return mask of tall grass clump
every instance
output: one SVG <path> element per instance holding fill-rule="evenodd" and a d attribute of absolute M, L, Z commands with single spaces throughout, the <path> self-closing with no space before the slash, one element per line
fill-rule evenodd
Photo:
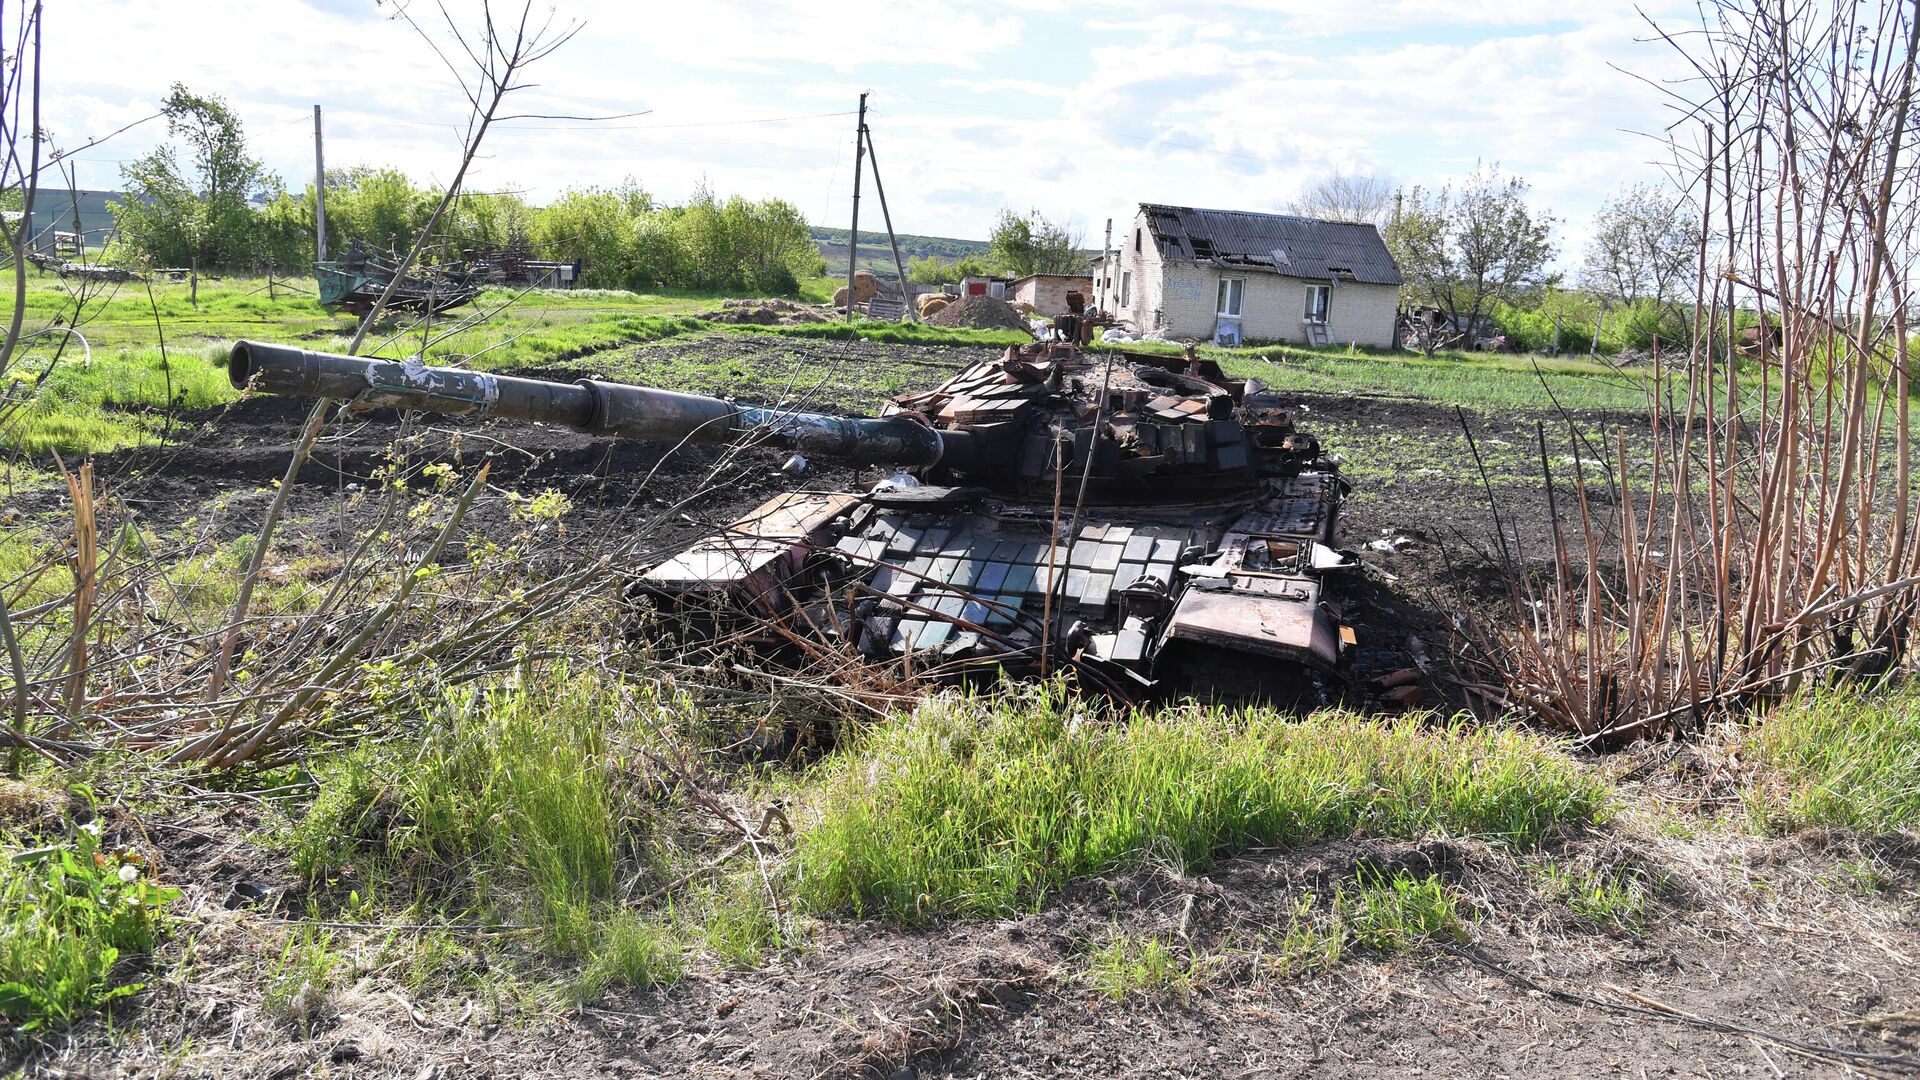
<path fill-rule="evenodd" d="M 1906 689 L 1893 693 L 1832 689 L 1807 696 L 1774 712 L 1760 723 L 1747 741 L 1755 757 L 1777 769 L 1785 791 L 1760 813 L 1771 825 L 1835 825 L 1877 832 L 1920 826 L 1920 692 Z"/>
<path fill-rule="evenodd" d="M 425 727 L 412 739 L 355 750 L 319 771 L 320 795 L 290 833 L 296 868 L 317 884 L 349 872 L 375 895 L 501 919 L 530 918 L 548 926 L 556 944 L 571 950 L 594 939 L 592 908 L 613 897 L 621 852 L 638 846 L 645 832 L 638 813 L 615 789 L 604 690 L 594 679 L 562 679 L 549 687 L 447 691 L 425 702 Z"/>
<path fill-rule="evenodd" d="M 818 908 L 860 913 L 873 910 L 911 921 L 948 913 L 1002 913 L 1035 905 L 1074 875 L 1103 872 L 1149 852 L 1193 867 L 1255 845 L 1295 845 L 1338 836 L 1472 835 L 1529 847 L 1558 825 L 1598 822 L 1607 812 L 1606 787 L 1545 741 L 1511 731 L 1324 713 L 1303 720 L 1267 710 L 1142 712 L 1109 723 L 1083 714 L 1083 706 L 1054 686 L 985 699 L 936 698 L 862 736 L 819 776 L 816 817 L 801 837 L 795 857 L 798 895 Z"/>

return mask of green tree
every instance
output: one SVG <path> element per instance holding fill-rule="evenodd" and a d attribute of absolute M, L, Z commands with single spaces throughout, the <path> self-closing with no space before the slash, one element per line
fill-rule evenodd
<path fill-rule="evenodd" d="M 675 212 L 674 223 L 681 242 L 686 285 L 701 289 L 750 291 L 768 294 L 796 292 L 799 277 L 819 272 L 822 264 L 803 215 L 791 204 L 779 199 L 751 201 L 737 195 L 722 203 L 703 185 L 688 204 Z"/>
<path fill-rule="evenodd" d="M 685 259 L 686 284 L 695 288 L 712 290 L 728 288 L 736 283 L 739 265 L 724 209 L 703 182 L 687 204 L 679 209 L 674 218 Z"/>
<path fill-rule="evenodd" d="M 1610 306 L 1626 309 L 1620 314 L 1621 336 L 1635 347 L 1649 347 L 1657 337 L 1668 342 L 1684 340 L 1691 331 L 1680 305 L 1697 274 L 1701 228 L 1676 195 L 1643 184 L 1621 189 L 1596 215 L 1594 234 L 1588 245 L 1581 280 Z"/>
<path fill-rule="evenodd" d="M 799 279 L 825 270 L 803 213 L 791 203 L 774 197 L 754 202 L 735 195 L 726 205 L 724 215 L 737 265 L 737 286 L 763 294 L 789 294 L 798 291 Z"/>
<path fill-rule="evenodd" d="M 662 266 L 676 266 L 677 258 L 660 258 L 660 253 L 650 247 L 644 261 L 641 256 L 641 221 L 653 211 L 652 198 L 631 179 L 613 188 L 589 188 L 566 191 L 552 204 L 533 215 L 528 234 L 535 247 L 548 257 L 582 262 L 581 283 L 596 288 L 638 288 L 672 281 L 647 279 L 646 274 Z"/>
<path fill-rule="evenodd" d="M 475 194 L 463 193 L 452 209 L 449 233 L 458 248 L 509 248 L 528 242 L 533 212 L 517 194 L 505 192 Z"/>
<path fill-rule="evenodd" d="M 1497 165 L 1480 168 L 1456 190 L 1449 185 L 1436 191 L 1417 186 L 1406 193 L 1384 236 L 1404 278 L 1403 296 L 1411 305 L 1430 305 L 1440 310 L 1457 331 L 1471 333 L 1496 303 L 1519 304 L 1528 291 L 1548 282 L 1547 266 L 1556 252 L 1550 235 L 1555 218 L 1527 206 L 1528 185 L 1522 178 L 1501 176 Z"/>
<path fill-rule="evenodd" d="M 196 95 L 176 82 L 162 105 L 171 141 L 121 167 L 129 198 L 111 204 L 122 243 L 153 264 L 202 267 L 250 265 L 258 261 L 258 229 L 249 199 L 273 181 L 260 162 L 248 155 L 241 122 L 221 97 Z"/>
<path fill-rule="evenodd" d="M 938 285 L 957 282 L 968 276 L 985 276 L 991 272 L 990 265 L 985 257 L 970 254 L 951 259 L 944 259 L 936 255 L 917 257 L 909 260 L 907 264 L 908 279 L 917 284 Z"/>
<path fill-rule="evenodd" d="M 312 210 L 308 204 L 280 189 L 257 213 L 257 226 L 259 261 L 270 269 L 282 272 L 296 269 L 304 274 L 314 260 L 314 226 Z"/>
<path fill-rule="evenodd" d="M 992 262 L 1002 271 L 1015 277 L 1038 273 L 1078 273 L 1083 269 L 1079 237 L 1068 225 L 1052 222 L 1035 210 L 1023 216 L 1003 207 L 989 236 Z"/>
<path fill-rule="evenodd" d="M 439 197 L 435 191 L 414 186 L 406 174 L 393 168 L 357 166 L 327 171 L 327 214 L 329 254 L 336 256 L 356 240 L 369 251 L 408 250 L 431 217 Z M 310 208 L 314 199 L 310 187 L 305 201 Z"/>

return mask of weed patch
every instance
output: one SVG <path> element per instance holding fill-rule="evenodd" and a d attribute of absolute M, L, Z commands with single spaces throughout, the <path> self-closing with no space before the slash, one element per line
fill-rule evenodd
<path fill-rule="evenodd" d="M 1096 990 L 1117 1002 L 1132 993 L 1158 993 L 1184 996 L 1191 988 L 1191 977 L 1168 944 L 1161 939 L 1120 936 L 1093 951 L 1088 958 L 1087 981 Z"/>
<path fill-rule="evenodd" d="M 616 986 L 644 987 L 671 984 L 680 978 L 684 970 L 682 951 L 678 940 L 669 929 L 628 912 L 620 912 L 609 921 L 600 940 L 569 992 L 576 1002 L 592 1002 Z"/>
<path fill-rule="evenodd" d="M 1273 974 L 1289 977 L 1333 967 L 1339 963 L 1345 951 L 1346 937 L 1340 928 L 1322 925 L 1313 915 L 1316 897 L 1309 892 L 1300 899 L 1291 915 L 1287 928 L 1274 943 L 1275 951 L 1268 965 Z"/>
<path fill-rule="evenodd" d="M 269 968 L 262 1005 L 266 1013 L 297 1027 L 304 1037 L 333 1014 L 333 994 L 343 981 L 343 972 L 348 961 L 334 949 L 332 932 L 326 928 L 300 927 L 290 934 L 280 953 Z"/>
<path fill-rule="evenodd" d="M 1463 941 L 1467 935 L 1455 895 L 1439 877 L 1398 871 L 1391 875 L 1364 868 L 1356 874 L 1356 888 L 1337 890 L 1333 901 L 1337 924 L 1356 945 L 1378 952 L 1393 954 L 1410 952 L 1429 941 L 1437 939 Z"/>
<path fill-rule="evenodd" d="M 1388 722 L 1328 712 L 1304 720 L 1269 711 L 1173 710 L 1105 722 L 1057 688 L 1040 687 L 985 700 L 944 696 L 875 729 L 820 773 L 815 821 L 801 836 L 796 858 L 798 894 L 820 910 L 883 911 L 909 921 L 950 914 L 994 914 L 1036 905 L 1071 876 L 1102 872 L 1149 851 L 1194 867 L 1254 845 L 1287 846 L 1339 836 L 1473 835 L 1526 847 L 1555 826 L 1599 821 L 1607 812 L 1606 787 L 1545 741 L 1510 731 L 1407 720 Z"/>
<path fill-rule="evenodd" d="M 13 853 L 0 863 L 0 1014 L 26 1030 L 67 1023 L 89 1010 L 141 990 L 142 983 L 124 981 L 123 961 L 150 950 L 166 926 L 165 907 L 181 894 L 152 880 L 142 862 L 104 851 L 97 821 L 78 826 L 67 843 Z"/>
<path fill-rule="evenodd" d="M 1578 917 L 1592 924 L 1632 932 L 1642 926 L 1649 900 L 1647 886 L 1636 873 L 1572 866 L 1547 858 L 1533 869 L 1547 896 L 1563 903 Z"/>

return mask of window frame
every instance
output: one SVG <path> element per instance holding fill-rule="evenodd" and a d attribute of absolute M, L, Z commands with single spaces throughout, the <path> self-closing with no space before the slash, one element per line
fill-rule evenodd
<path fill-rule="evenodd" d="M 1130 306 L 1131 298 L 1131 286 L 1132 270 L 1121 270 L 1118 288 L 1118 306 L 1122 308 Z"/>
<path fill-rule="evenodd" d="M 1313 323 L 1323 325 L 1330 323 L 1332 286 L 1328 284 L 1308 284 L 1306 288 L 1305 305 L 1302 318 L 1303 322 Z M 1315 298 L 1317 293 L 1322 299 L 1316 312 Z"/>
<path fill-rule="evenodd" d="M 1244 310 L 1244 297 L 1246 278 L 1242 276 L 1229 277 L 1223 275 L 1218 280 L 1216 303 L 1216 317 L 1237 320 L 1242 319 Z M 1228 299 L 1233 300 L 1231 312 L 1228 309 Z"/>

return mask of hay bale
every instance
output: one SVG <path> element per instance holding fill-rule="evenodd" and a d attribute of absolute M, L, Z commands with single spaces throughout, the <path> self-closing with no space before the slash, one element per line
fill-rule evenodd
<path fill-rule="evenodd" d="M 857 270 L 853 278 L 853 294 L 855 303 L 863 303 L 875 297 L 879 291 L 879 280 L 872 272 L 865 270 Z"/>
<path fill-rule="evenodd" d="M 943 295 L 934 295 L 921 299 L 918 314 L 924 319 L 945 309 L 952 303 L 951 299 Z"/>
<path fill-rule="evenodd" d="M 833 293 L 832 306 L 839 308 L 844 308 L 848 306 L 848 287 L 842 286 Z"/>
<path fill-rule="evenodd" d="M 1035 306 L 1030 302 L 1022 300 L 1013 302 L 1012 306 L 1022 314 L 1027 316 L 1031 316 L 1035 314 L 1036 310 Z"/>

